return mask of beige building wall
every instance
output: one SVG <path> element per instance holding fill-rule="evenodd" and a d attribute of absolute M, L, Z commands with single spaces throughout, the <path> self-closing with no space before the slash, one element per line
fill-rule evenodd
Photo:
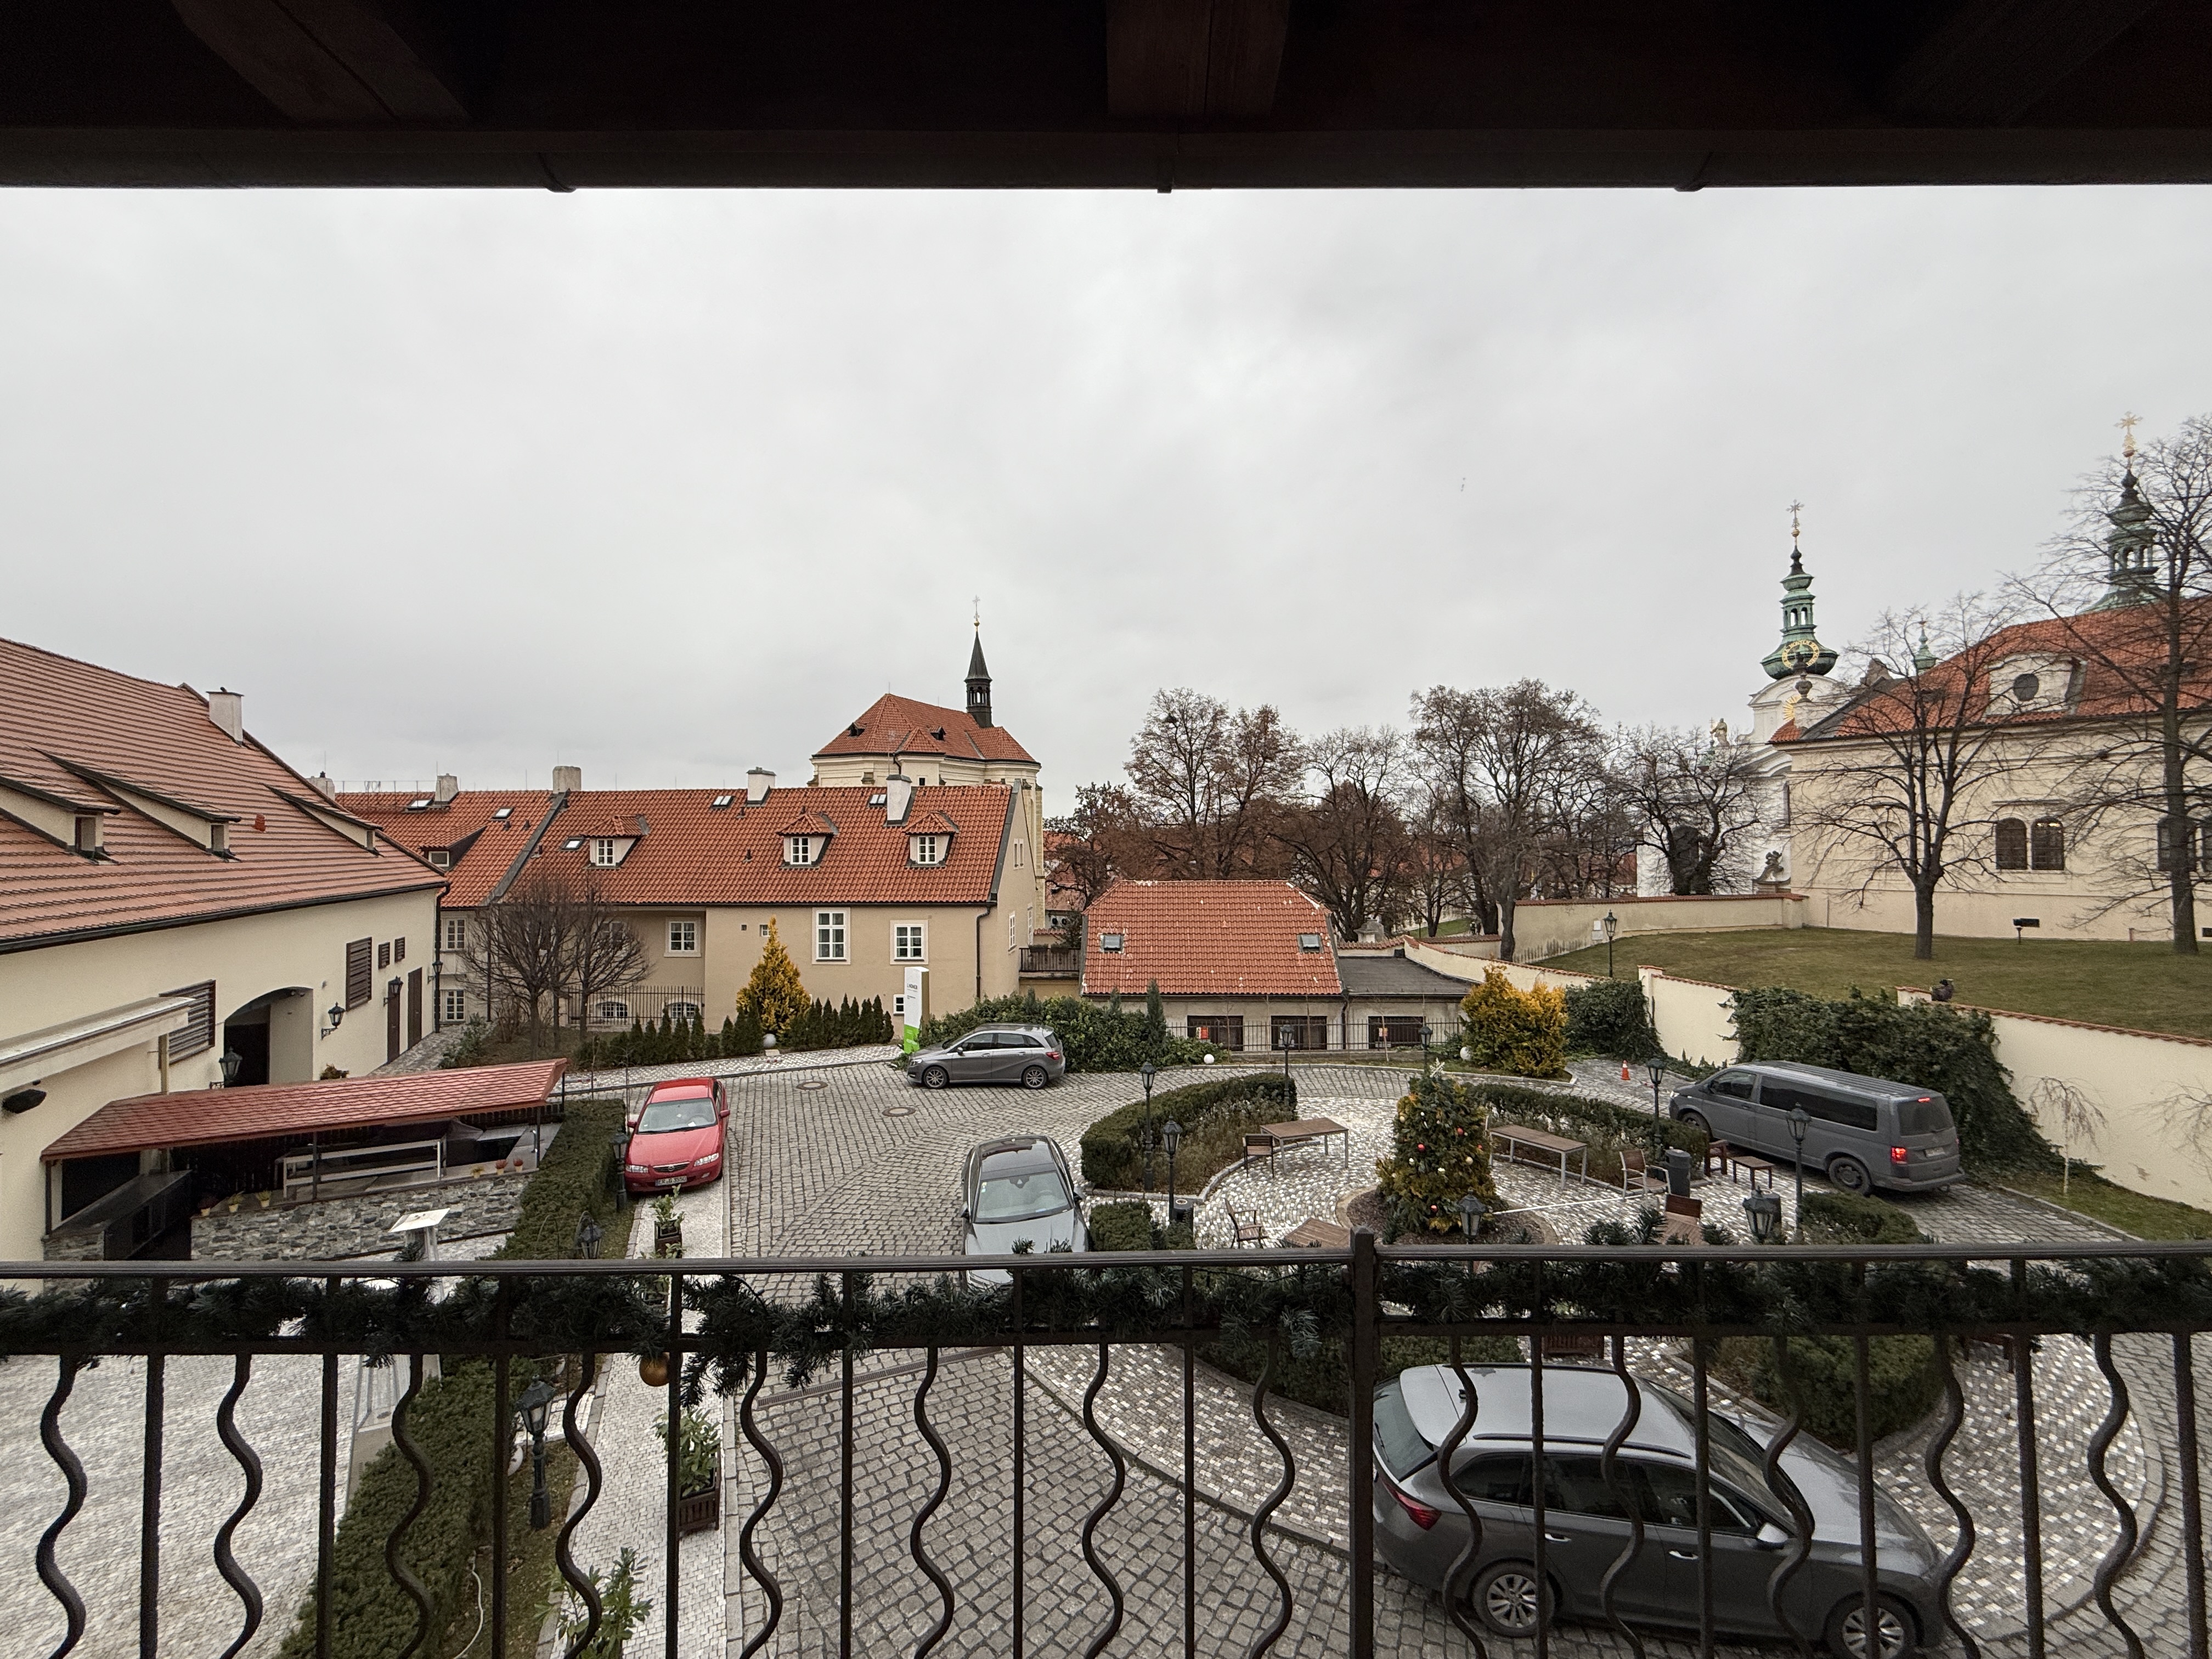
<path fill-rule="evenodd" d="M 1775 895 L 1620 896 L 1601 900 L 1524 901 L 1516 907 L 1516 957 L 1522 961 L 1533 961 L 1604 943 L 1602 933 L 1593 933 L 1592 927 L 1610 913 L 1617 918 L 1616 953 L 1633 934 L 1662 932 L 1714 931 L 1742 928 L 1793 928 L 1806 926 L 1806 901 L 1797 893 Z"/>
<path fill-rule="evenodd" d="M 425 969 L 424 1030 L 429 1029 L 435 890 L 305 907 L 0 955 L 0 1039 L 18 1037 L 211 979 L 216 982 L 215 1041 L 205 1051 L 173 1064 L 167 1085 L 172 1091 L 203 1091 L 219 1079 L 225 1018 L 268 993 L 295 992 L 271 1005 L 271 1081 L 307 1081 L 331 1064 L 358 1077 L 385 1062 L 386 983 L 417 967 Z M 159 1042 L 149 1037 L 107 1056 L 36 1079 L 48 1098 L 24 1114 L 0 1115 L 0 1259 L 36 1260 L 49 1218 L 43 1149 L 112 1099 L 162 1090 Z M 373 973 L 371 999 L 325 1035 L 327 1008 L 344 1002 L 346 943 L 366 936 L 380 945 L 406 939 L 406 961 Z M 27 1077 L 5 1083 L 9 1093 L 34 1080 Z"/>
<path fill-rule="evenodd" d="M 1012 994 L 1018 989 L 1019 949 L 1024 943 L 1020 912 L 1003 903 L 986 908 L 971 906 L 908 906 L 713 907 L 703 912 L 703 975 L 707 1023 L 714 1028 L 735 1011 L 736 1000 L 758 963 L 771 918 L 811 996 L 831 1000 L 881 999 L 887 1011 L 902 993 L 905 972 L 910 965 L 929 969 L 930 1013 L 957 1012 L 981 999 Z M 816 915 L 822 909 L 842 911 L 845 918 L 845 961 L 839 963 L 816 959 Z M 895 925 L 923 925 L 925 957 L 917 963 L 893 957 Z M 1009 944 L 1009 920 L 1015 921 L 1013 943 Z"/>

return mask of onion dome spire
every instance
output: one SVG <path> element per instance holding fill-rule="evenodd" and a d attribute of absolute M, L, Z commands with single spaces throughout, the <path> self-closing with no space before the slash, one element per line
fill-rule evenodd
<path fill-rule="evenodd" d="M 1802 502 L 1791 503 L 1792 517 L 1792 550 L 1790 572 L 1783 580 L 1783 627 L 1779 644 L 1761 662 L 1770 678 L 1778 681 L 1796 675 L 1826 675 L 1834 667 L 1838 653 L 1818 641 L 1814 629 L 1814 599 L 1812 591 L 1813 577 L 1803 569 L 1800 544 Z"/>
<path fill-rule="evenodd" d="M 2133 428 L 2141 417 L 2130 414 L 2118 422 L 2124 432 L 2124 473 L 2119 501 L 2105 514 L 2112 526 L 2106 538 L 2108 572 L 2106 592 L 2093 609 L 2096 611 L 2118 610 L 2154 601 L 2159 596 L 2159 580 L 2153 565 L 2155 540 L 2152 508 L 2142 501 L 2133 465 L 2136 451 Z"/>

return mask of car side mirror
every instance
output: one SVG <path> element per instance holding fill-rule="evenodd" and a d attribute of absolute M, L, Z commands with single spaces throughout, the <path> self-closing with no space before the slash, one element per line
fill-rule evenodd
<path fill-rule="evenodd" d="M 1755 1535 L 1755 1542 L 1759 1547 L 1770 1549 L 1780 1548 L 1790 1542 L 1790 1534 L 1771 1521 L 1763 1522 Z"/>
<path fill-rule="evenodd" d="M 970 1215 L 969 1210 L 964 1205 L 957 1212 L 957 1218 L 964 1221 L 969 1218 Z"/>

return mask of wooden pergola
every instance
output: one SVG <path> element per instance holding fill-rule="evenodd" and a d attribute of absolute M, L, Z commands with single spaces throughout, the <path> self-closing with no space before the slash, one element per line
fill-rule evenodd
<path fill-rule="evenodd" d="M 1548 5 L 1463 0 L 0 0 L 0 182 L 41 185 L 900 186 L 995 187 L 1662 186 L 2203 181 L 2212 177 L 2212 7 L 2194 0 L 1569 0 Z"/>

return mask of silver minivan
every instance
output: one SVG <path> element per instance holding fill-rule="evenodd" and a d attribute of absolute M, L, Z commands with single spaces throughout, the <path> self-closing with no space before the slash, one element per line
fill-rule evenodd
<path fill-rule="evenodd" d="M 1674 1094 L 1670 1115 L 1731 1147 L 1802 1162 L 1844 1191 L 1863 1194 L 1871 1190 L 1923 1191 L 1952 1185 L 1963 1178 L 1959 1136 L 1945 1097 L 1916 1085 L 1797 1062 L 1758 1062 L 1733 1065 Z M 1802 1154 L 1791 1125 L 1791 1114 L 1802 1109 L 1805 1115 Z"/>

